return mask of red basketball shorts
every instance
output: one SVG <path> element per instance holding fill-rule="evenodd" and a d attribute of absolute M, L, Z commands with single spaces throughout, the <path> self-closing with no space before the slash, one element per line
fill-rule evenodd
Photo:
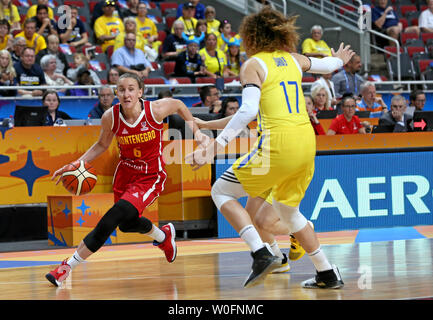
<path fill-rule="evenodd" d="M 143 211 L 157 199 L 164 188 L 164 186 L 167 176 L 165 169 L 157 173 L 149 174 L 145 174 L 141 171 L 133 169 L 121 162 L 118 166 L 114 175 L 113 187 L 114 197 L 114 201 L 116 202 L 121 199 L 123 199 L 131 203 L 138 210 L 140 217 Z"/>

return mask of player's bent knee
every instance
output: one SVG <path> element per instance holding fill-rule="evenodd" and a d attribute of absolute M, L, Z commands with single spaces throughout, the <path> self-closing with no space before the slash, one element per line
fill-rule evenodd
<path fill-rule="evenodd" d="M 95 252 L 101 247 L 116 228 L 118 226 L 122 223 L 122 221 L 128 220 L 134 216 L 138 216 L 138 211 L 133 205 L 128 202 L 124 200 L 120 200 L 114 204 L 101 219 L 96 226 L 83 240 L 86 246 L 90 251 Z"/>
<path fill-rule="evenodd" d="M 298 207 L 293 207 L 285 205 L 279 202 L 274 200 L 273 203 L 274 208 L 279 212 L 280 217 L 283 221 L 288 227 L 291 233 L 295 233 L 303 229 L 307 225 L 308 221 L 299 210 Z"/>
<path fill-rule="evenodd" d="M 228 201 L 232 200 L 236 200 L 242 197 L 247 196 L 242 186 L 239 182 L 230 182 L 226 180 L 219 178 L 212 187 L 211 191 L 211 195 L 216 207 L 220 210 L 223 205 Z"/>

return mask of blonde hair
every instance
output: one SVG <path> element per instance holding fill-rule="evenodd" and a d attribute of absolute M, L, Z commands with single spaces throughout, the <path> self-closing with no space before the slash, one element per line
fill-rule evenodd
<path fill-rule="evenodd" d="M 9 61 L 8 65 L 4 68 L 0 66 L 0 73 L 8 73 L 12 75 L 14 76 L 12 77 L 16 77 L 16 72 L 13 66 L 13 63 L 11 55 L 9 51 L 5 49 L 1 50 L 0 51 L 0 55 L 6 54 L 8 57 Z"/>
<path fill-rule="evenodd" d="M 244 18 L 239 29 L 239 33 L 241 37 L 248 56 L 251 56 L 261 51 L 270 52 L 280 50 L 284 50 L 290 52 L 295 52 L 299 41 L 299 35 L 297 31 L 298 27 L 294 25 L 298 16 L 285 17 L 282 13 L 265 6 L 259 13 L 250 15 Z"/>
<path fill-rule="evenodd" d="M 313 103 L 315 103 L 315 99 L 317 94 L 322 90 L 324 90 L 326 96 L 325 105 L 325 110 L 331 110 L 331 106 L 330 105 L 328 93 L 325 87 L 320 85 L 315 87 L 314 88 L 311 93 L 311 95 L 313 99 Z"/>

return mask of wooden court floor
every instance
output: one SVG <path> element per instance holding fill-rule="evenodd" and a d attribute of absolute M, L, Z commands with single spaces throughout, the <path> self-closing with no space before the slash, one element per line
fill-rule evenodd
<path fill-rule="evenodd" d="M 269 275 L 261 285 L 247 289 L 243 288 L 243 283 L 250 270 L 252 260 L 247 247 L 239 238 L 229 239 L 187 240 L 178 241 L 178 256 L 174 264 L 167 263 L 160 250 L 148 243 L 123 245 L 105 246 L 85 262 L 73 270 L 71 275 L 61 288 L 54 287 L 43 276 L 62 260 L 72 254 L 76 248 L 0 253 L 0 300 L 271 300 L 361 300 L 424 299 L 433 297 L 433 226 L 422 228 L 424 237 L 416 239 L 403 239 L 387 241 L 355 242 L 353 231 L 322 233 L 317 234 L 330 261 L 338 266 L 345 284 L 342 290 L 314 290 L 301 288 L 300 282 L 314 276 L 314 268 L 308 257 L 292 262 L 290 272 Z M 289 248 L 289 237 L 283 236 L 278 238 L 281 249 L 287 252 Z"/>

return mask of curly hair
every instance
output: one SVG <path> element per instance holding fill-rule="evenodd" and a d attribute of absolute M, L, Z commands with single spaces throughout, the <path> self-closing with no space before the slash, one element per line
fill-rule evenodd
<path fill-rule="evenodd" d="M 299 35 L 296 29 L 300 29 L 295 24 L 297 16 L 286 17 L 281 13 L 270 8 L 270 7 L 266 7 L 256 14 L 250 15 L 244 18 L 240 27 L 239 32 L 248 56 L 251 56 L 259 52 L 272 52 L 278 50 L 284 50 L 290 52 L 296 52 L 296 48 L 299 41 Z"/>

